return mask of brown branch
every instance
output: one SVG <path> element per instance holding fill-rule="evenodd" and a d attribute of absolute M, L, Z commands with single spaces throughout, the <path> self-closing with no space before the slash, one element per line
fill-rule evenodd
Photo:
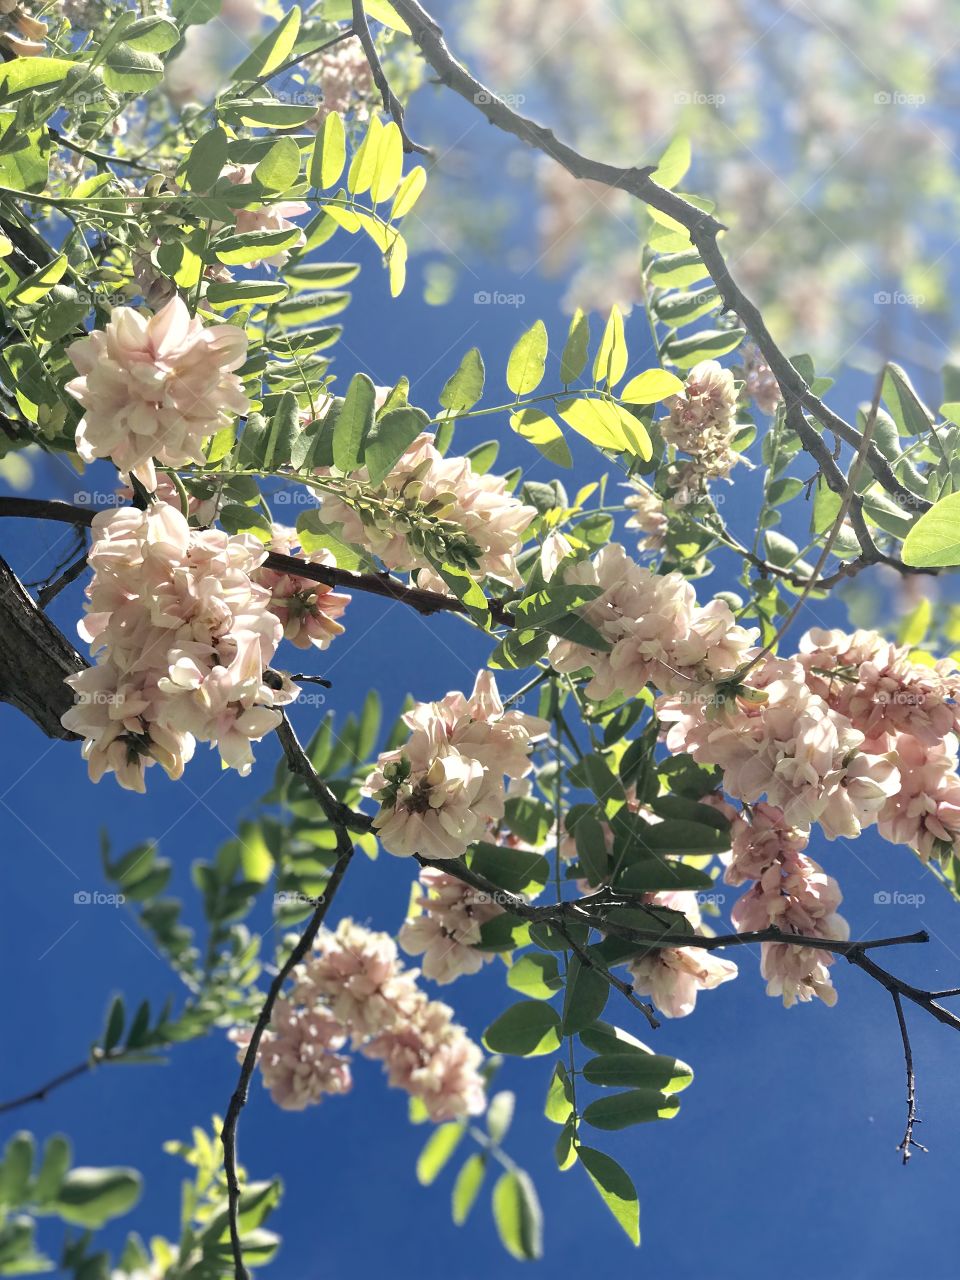
<path fill-rule="evenodd" d="M 229 1102 L 221 1132 L 221 1138 L 228 1191 L 228 1217 L 235 1280 L 249 1280 L 249 1274 L 243 1262 L 243 1249 L 239 1226 L 239 1210 L 241 1193 L 237 1171 L 237 1138 L 240 1116 L 246 1103 L 262 1037 L 270 1022 L 273 1010 L 284 984 L 292 971 L 309 952 L 346 873 L 354 852 L 353 842 L 345 825 L 331 816 L 331 824 L 335 827 L 337 840 L 337 858 L 318 904 L 301 936 L 273 980 L 252 1031 L 251 1038 L 243 1059 L 237 1084 Z M 302 748 L 288 722 L 284 721 L 285 731 L 280 737 L 286 751 L 295 744 L 302 755 Z"/>
<path fill-rule="evenodd" d="M 576 178 L 596 182 L 627 193 L 679 222 L 687 231 L 722 299 L 726 311 L 735 313 L 746 326 L 780 386 L 789 413 L 792 407 L 805 407 L 818 422 L 857 449 L 862 438 L 858 430 L 823 403 L 774 340 L 756 306 L 736 283 L 716 242 L 725 227 L 721 222 L 679 195 L 660 186 L 651 178 L 656 166 L 620 168 L 585 156 L 558 139 L 551 130 L 514 111 L 505 100 L 477 80 L 446 46 L 441 27 L 416 0 L 395 0 L 394 6 L 408 24 L 413 39 L 440 81 L 476 107 L 492 124 L 552 158 Z M 904 487 L 879 449 L 871 443 L 865 458 L 878 482 L 909 511 L 924 512 L 931 504 Z M 814 444 L 809 432 L 801 436 L 805 449 Z"/>
<path fill-rule="evenodd" d="M 907 1165 L 911 1157 L 913 1147 L 925 1152 L 928 1150 L 913 1138 L 914 1127 L 919 1121 L 917 1116 L 916 1089 L 912 1050 L 900 993 L 893 990 L 892 996 L 902 1040 L 906 1077 L 907 1122 L 903 1138 L 897 1149 L 901 1151 L 903 1164 Z"/>
<path fill-rule="evenodd" d="M 359 40 L 371 71 L 374 82 L 381 95 L 383 106 L 395 122 L 400 132 L 404 152 L 408 154 L 415 152 L 427 156 L 433 155 L 430 149 L 414 142 L 407 133 L 404 123 L 404 108 L 391 87 L 385 73 L 374 41 L 370 32 L 367 18 L 362 0 L 352 0 L 352 28 Z"/>
<path fill-rule="evenodd" d="M 467 616 L 468 611 L 457 598 L 407 584 L 386 573 L 360 573 L 320 564 L 315 564 L 299 558 L 271 552 L 264 562 L 266 567 L 333 587 L 340 587 L 398 601 L 424 615 L 446 612 Z M 0 517 L 24 517 L 55 521 L 89 528 L 97 511 L 59 501 L 8 496 L 0 496 Z M 491 619 L 497 626 L 514 627 L 514 618 L 507 608 L 495 598 L 488 598 Z"/>

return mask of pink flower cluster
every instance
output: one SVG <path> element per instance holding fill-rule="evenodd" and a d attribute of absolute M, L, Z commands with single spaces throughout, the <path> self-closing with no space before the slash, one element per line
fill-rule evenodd
<path fill-rule="evenodd" d="M 132 474 L 151 491 L 156 487 L 155 459 L 172 468 L 204 461 L 201 444 L 229 422 L 230 415 L 247 413 L 249 404 L 235 371 L 246 360 L 247 338 L 242 329 L 226 324 L 205 327 L 197 317 L 191 317 L 185 302 L 176 295 L 151 318 L 128 306 L 115 307 L 106 328 L 92 333 L 72 344 L 67 351 L 79 375 L 66 384 L 66 390 L 80 402 L 86 412 L 76 431 L 77 452 L 85 462 L 110 457 L 121 472 Z"/>
<path fill-rule="evenodd" d="M 699 475 L 708 480 L 725 477 L 742 458 L 730 445 L 736 430 L 737 393 L 732 372 L 721 367 L 717 361 L 709 360 L 697 364 L 687 374 L 684 391 L 665 402 L 670 416 L 659 423 L 662 435 L 666 443 L 689 455 Z"/>
<path fill-rule="evenodd" d="M 649 996 L 658 1010 L 667 1018 L 687 1016 L 694 1010 L 699 991 L 713 989 L 738 975 L 736 963 L 719 958 L 706 948 L 690 947 L 652 949 L 646 954 L 630 961 L 627 966 L 634 989 L 640 995 Z M 701 931 L 701 915 L 696 893 L 688 891 L 671 891 L 649 895 L 649 903 L 682 912 L 696 931 Z"/>
<path fill-rule="evenodd" d="M 433 1121 L 447 1121 L 482 1112 L 485 1104 L 484 1082 L 479 1073 L 482 1051 L 452 1019 L 453 1011 L 443 1003 L 429 1000 L 419 987 L 416 970 L 406 970 L 398 958 L 396 943 L 386 934 L 371 931 L 345 918 L 335 930 L 319 933 L 312 956 L 294 970 L 292 991 L 278 1000 L 270 1027 L 262 1039 L 258 1059 L 264 1081 L 275 1102 L 284 1109 L 299 1110 L 329 1094 L 342 1094 L 351 1087 L 350 1060 L 342 1051 L 349 1045 L 364 1056 L 382 1063 L 390 1084 L 421 1100 Z M 244 1050 L 249 1043 L 250 1032 L 236 1029 L 231 1037 Z"/>
<path fill-rule="evenodd" d="M 419 586 L 446 593 L 447 589 L 410 533 L 417 528 L 419 512 L 457 527 L 478 549 L 479 574 L 516 586 L 522 585 L 515 561 L 522 545 L 522 535 L 536 515 L 535 509 L 518 501 L 508 493 L 504 477 L 475 474 L 469 459 L 462 457 L 443 457 L 435 447 L 432 435 L 422 434 L 410 444 L 382 484 L 371 490 L 366 467 L 351 474 L 360 495 L 387 505 L 377 520 L 362 519 L 355 506 L 335 495 L 324 495 L 320 516 L 326 524 L 341 526 L 342 540 L 365 548 L 378 557 L 389 570 L 416 571 Z M 411 523 L 397 517 L 409 511 Z"/>
<path fill-rule="evenodd" d="M 370 116 L 370 106 L 375 90 L 369 63 L 358 40 L 352 38 L 327 51 L 304 60 L 304 68 L 318 80 L 322 96 L 322 101 L 315 116 L 305 124 L 307 128 L 316 130 L 330 112 L 337 112 L 344 116 L 350 113 L 355 121 L 363 124 Z"/>
<path fill-rule="evenodd" d="M 385 850 L 397 855 L 445 859 L 461 856 L 471 843 L 484 837 L 490 823 L 504 817 L 506 792 L 503 778 L 521 779 L 531 768 L 528 752 L 532 739 L 547 733 L 547 722 L 515 710 L 505 711 L 492 674 L 485 670 L 478 675 L 470 698 L 453 691 L 437 702 L 419 703 L 402 717 L 412 733 L 403 748 L 381 754 L 374 769 L 365 781 L 365 791 L 381 803 L 373 825 Z"/>
<path fill-rule="evenodd" d="M 679 573 L 658 574 L 634 562 L 619 543 L 608 543 L 591 561 L 584 560 L 564 570 L 563 581 L 569 585 L 600 586 L 601 593 L 577 610 L 611 646 L 609 652 L 592 650 L 571 640 L 552 641 L 549 660 L 558 671 L 573 673 L 587 667 L 594 674 L 586 689 L 590 697 L 598 702 L 618 692 L 628 697 L 636 695 L 649 683 L 666 692 L 692 693 L 702 686 L 731 675 L 742 662 L 758 633 L 738 626 L 728 605 L 717 598 L 704 607 L 698 604 L 693 586 Z"/>
<path fill-rule="evenodd" d="M 462 881 L 435 868 L 426 867 L 420 871 L 419 880 L 423 893 L 415 901 L 415 913 L 409 915 L 398 935 L 398 943 L 407 954 L 423 956 L 422 969 L 424 976 L 442 985 L 448 984 L 463 974 L 474 974 L 495 957 L 494 953 L 477 950 L 482 925 L 502 913 L 502 909 L 486 895 L 466 885 Z"/>
<path fill-rule="evenodd" d="M 750 805 L 763 797 L 783 810 L 787 824 L 807 831 L 816 821 L 829 838 L 857 836 L 864 827 L 875 824 L 886 839 L 912 846 L 924 860 L 954 849 L 960 841 L 960 777 L 958 773 L 958 693 L 960 674 L 952 662 L 923 663 L 911 660 L 908 649 L 893 645 L 875 632 L 846 633 L 813 629 L 804 636 L 796 658 L 767 658 L 750 675 L 750 686 L 731 696 L 698 702 L 679 695 L 659 700 L 658 715 L 669 727 L 665 740 L 672 751 L 691 753 L 697 761 L 721 767 L 726 793 Z"/>
<path fill-rule="evenodd" d="M 251 743 L 275 728 L 281 719 L 276 707 L 291 700 L 295 692 L 287 681 L 279 690 L 265 683 L 264 675 L 282 636 L 281 622 L 270 610 L 270 592 L 255 581 L 267 550 L 251 535 L 231 536 L 220 530 L 192 530 L 179 510 L 165 503 L 155 503 L 146 512 L 127 506 L 99 514 L 93 520 L 93 542 L 88 559 L 94 575 L 87 589 L 87 612 L 78 629 L 97 657 L 97 665 L 68 678 L 77 702 L 61 719 L 65 727 L 84 737 L 83 752 L 93 781 L 113 771 L 122 787 L 143 792 L 145 768 L 157 761 L 173 779 L 180 777 L 197 740 L 215 743 L 225 764 L 246 774 L 252 763 Z"/>
<path fill-rule="evenodd" d="M 807 844 L 807 835 L 788 824 L 784 812 L 776 806 L 762 802 L 732 818 L 732 851 L 724 878 L 729 885 L 752 884 L 733 908 L 732 919 L 737 932 L 753 932 L 770 928 L 811 938 L 845 940 L 850 936 L 847 922 L 836 912 L 842 898 L 837 881 L 803 852 Z M 761 945 L 761 973 L 767 981 L 767 994 L 782 997 L 786 1007 L 818 997 L 832 1007 L 837 998 L 828 970 L 833 961 L 831 952 L 790 943 L 766 942 Z"/>
<path fill-rule="evenodd" d="M 280 620 L 284 638 L 300 649 L 307 649 L 312 645 L 321 650 L 326 649 L 334 638 L 344 632 L 344 626 L 336 620 L 342 615 L 350 601 L 350 596 L 334 592 L 331 587 L 300 576 L 264 567 L 257 571 L 255 580 L 270 592 L 270 611 Z M 328 551 L 322 550 L 306 555 L 300 547 L 296 530 L 274 523 L 270 551 L 301 558 L 309 563 L 336 567 L 335 557 Z"/>
<path fill-rule="evenodd" d="M 626 522 L 626 528 L 639 531 L 638 546 L 639 551 L 655 552 L 662 546 L 668 529 L 668 520 L 663 500 L 657 493 L 639 480 L 634 480 L 627 487 L 630 491 L 624 500 L 624 504 L 632 513 Z"/>
<path fill-rule="evenodd" d="M 804 667 L 795 659 L 766 658 L 750 675 L 750 687 L 728 697 L 687 698 L 682 694 L 659 700 L 658 717 L 669 726 L 665 741 L 672 752 L 689 752 L 697 762 L 718 765 L 723 771 L 723 788 L 730 796 L 750 804 L 764 797 L 784 810 L 788 824 L 806 830 L 817 821 L 829 837 L 854 836 L 875 822 L 883 803 L 901 787 L 895 759 L 885 750 L 879 753 L 865 750 L 865 739 L 848 718 L 835 711 L 807 685 Z"/>

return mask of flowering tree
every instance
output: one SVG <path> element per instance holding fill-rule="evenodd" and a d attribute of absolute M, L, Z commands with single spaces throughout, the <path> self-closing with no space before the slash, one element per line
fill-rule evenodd
<path fill-rule="evenodd" d="M 472 76 L 417 0 L 358 0 L 229 15 L 250 46 L 211 100 L 197 106 L 189 68 L 217 6 L 178 0 L 170 8 L 68 3 L 44 15 L 5 3 L 0 95 L 0 389 L 5 460 L 41 451 L 111 475 L 118 499 L 104 510 L 38 497 L 0 495 L 0 516 L 59 522 L 77 531 L 77 550 L 32 597 L 1 559 L 0 695 L 87 762 L 91 781 L 143 793 L 159 771 L 179 780 L 202 742 L 242 775 L 256 769 L 256 745 L 276 734 L 284 759 L 257 818 L 195 872 L 207 933 L 199 939 L 166 889 L 171 866 L 149 842 L 103 863 L 188 994 L 161 1010 L 113 1001 L 99 1042 L 76 1068 L 1 1107 L 10 1112 L 97 1065 L 145 1058 L 212 1033 L 224 1040 L 224 1119 L 179 1149 L 195 1169 L 179 1239 L 130 1240 L 112 1262 L 91 1233 L 137 1201 L 140 1179 L 133 1169 L 73 1169 L 66 1139 L 50 1137 L 39 1162 L 27 1133 L 10 1140 L 0 1171 L 0 1273 L 23 1274 L 46 1266 L 34 1239 L 41 1214 L 86 1229 L 66 1242 L 61 1263 L 72 1276 L 244 1277 L 272 1260 L 280 1239 L 263 1225 L 280 1200 L 280 1180 L 252 1181 L 237 1162 L 241 1113 L 258 1078 L 277 1106 L 298 1111 L 350 1090 L 357 1056 L 379 1062 L 389 1085 L 409 1095 L 411 1120 L 432 1125 L 417 1171 L 429 1183 L 466 1142 L 453 1193 L 454 1221 L 465 1222 L 493 1166 L 492 1206 L 504 1247 L 518 1259 L 541 1255 L 541 1210 L 533 1183 L 505 1148 L 514 1096 L 492 1087 L 500 1055 L 550 1059 L 546 1103 L 560 1169 L 580 1168 L 632 1242 L 639 1242 L 639 1198 L 630 1174 L 603 1150 L 603 1132 L 674 1117 L 693 1070 L 669 1054 L 659 1020 L 694 1015 L 698 996 L 738 977 L 737 947 L 759 945 L 762 981 L 786 1005 L 837 1001 L 832 965 L 841 956 L 888 991 L 907 1073 L 903 1162 L 917 1146 L 914 1068 L 906 1014 L 916 1009 L 959 1031 L 945 992 L 916 987 L 877 958 L 879 949 L 926 942 L 926 935 L 851 939 L 837 881 L 810 853 L 816 841 L 854 840 L 872 826 L 955 890 L 960 866 L 959 673 L 945 629 L 930 638 L 803 627 L 806 606 L 876 565 L 906 577 L 960 564 L 954 455 L 958 395 L 950 372 L 940 415 L 926 408 L 898 363 L 884 361 L 871 403 L 845 418 L 807 356 L 788 358 L 728 264 L 723 226 L 705 197 L 681 193 L 692 149 L 679 135 L 652 166 L 620 167 L 571 147 Z M 409 132 L 402 103 L 424 73 L 535 151 L 550 182 L 585 184 L 646 211 L 632 300 L 650 327 L 645 338 L 614 304 L 599 326 L 577 308 L 559 343 L 554 319 L 533 323 L 490 378 L 478 348 L 462 352 L 435 405 L 420 402 L 415 372 L 388 388 L 330 356 L 356 267 L 315 257 L 333 236 L 368 236 L 382 256 L 392 296 L 405 286 L 406 222 L 438 161 Z M 299 737 L 289 708 L 321 675 L 295 671 L 344 635 L 357 592 L 432 616 L 452 613 L 489 643 L 473 687 L 412 703 L 385 736 L 375 690 L 358 719 L 327 718 Z M 395 936 L 339 915 L 335 898 L 355 855 L 408 858 L 416 886 Z M 456 454 L 456 432 L 480 416 L 495 417 L 533 459 L 560 472 L 589 444 L 594 470 L 572 499 L 559 480 L 496 474 L 497 441 Z M 493 963 L 503 971 L 510 998 L 477 1044 L 454 1010 L 434 992 Z M 78 578 L 85 587 L 79 654 L 45 614 L 47 603 Z M 752 467 L 764 473 L 759 509 L 724 520 L 722 494 Z M 807 548 L 777 531 L 779 507 L 807 500 L 812 514 Z M 245 923 L 262 894 L 272 895 L 279 947 Z M 738 565 L 740 591 L 711 593 L 708 573 L 722 556 Z M 272 517 L 290 492 L 306 496 L 295 529 Z M 718 918 L 718 883 L 741 891 L 727 922 Z"/>

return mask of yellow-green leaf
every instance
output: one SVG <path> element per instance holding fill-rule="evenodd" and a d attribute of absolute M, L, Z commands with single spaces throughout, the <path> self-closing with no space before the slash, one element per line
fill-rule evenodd
<path fill-rule="evenodd" d="M 623 318 L 619 308 L 615 304 L 611 310 L 594 364 L 593 371 L 594 380 L 597 384 L 605 380 L 611 388 L 622 378 L 627 366 L 628 354 L 624 336 Z"/>
<path fill-rule="evenodd" d="M 67 267 L 67 256 L 61 253 L 54 260 L 23 279 L 10 295 L 10 301 L 17 305 L 28 305 L 39 300 L 56 285 L 63 276 Z"/>
<path fill-rule="evenodd" d="M 312 186 L 318 189 L 330 189 L 340 179 L 346 160 L 345 133 L 342 119 L 338 112 L 332 112 L 325 117 L 322 128 L 318 131 L 309 167 L 309 180 Z"/>
<path fill-rule="evenodd" d="M 379 141 L 374 174 L 371 186 L 371 195 L 374 203 L 378 204 L 391 198 L 396 191 L 401 180 L 404 156 L 402 138 L 399 128 L 392 119 L 382 130 Z"/>
<path fill-rule="evenodd" d="M 547 331 L 542 321 L 538 320 L 521 337 L 514 346 L 508 360 L 506 379 L 509 389 L 518 396 L 530 393 L 539 385 L 544 375 L 548 344 Z"/>
<path fill-rule="evenodd" d="M 684 383 L 675 375 L 663 369 L 650 369 L 632 378 L 618 395 L 624 402 L 638 404 L 650 404 L 658 402 L 670 396 L 683 393 Z"/>

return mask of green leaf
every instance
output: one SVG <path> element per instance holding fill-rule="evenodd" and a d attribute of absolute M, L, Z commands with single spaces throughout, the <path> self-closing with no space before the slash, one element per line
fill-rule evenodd
<path fill-rule="evenodd" d="M 430 1136 L 421 1152 L 416 1164 L 416 1176 L 421 1185 L 427 1186 L 433 1183 L 452 1156 L 465 1133 L 465 1126 L 459 1122 L 450 1122 L 438 1126 Z"/>
<path fill-rule="evenodd" d="M 331 112 L 325 117 L 322 127 L 318 132 L 309 167 L 309 179 L 311 186 L 320 190 L 333 188 L 341 176 L 346 159 L 345 133 L 342 117 L 336 112 Z"/>
<path fill-rule="evenodd" d="M 609 1156 L 597 1150 L 581 1145 L 577 1150 L 579 1160 L 611 1213 L 634 1245 L 640 1245 L 640 1209 L 638 1196 L 632 1180 L 619 1164 Z"/>
<path fill-rule="evenodd" d="M 26 1202 L 28 1184 L 34 1161 L 35 1147 L 34 1138 L 29 1132 L 21 1131 L 12 1136 L 6 1145 L 2 1166 L 0 1166 L 0 1203 L 15 1207 L 20 1206 Z"/>
<path fill-rule="evenodd" d="M 486 1161 L 484 1155 L 478 1152 L 470 1156 L 465 1162 L 458 1173 L 452 1193 L 452 1215 L 455 1225 L 462 1226 L 467 1219 L 481 1189 L 486 1169 Z"/>
<path fill-rule="evenodd" d="M 334 425 L 333 442 L 334 463 L 343 473 L 350 473 L 361 465 L 363 458 L 363 440 L 373 425 L 375 406 L 375 388 L 370 378 L 362 373 L 357 373 L 352 379 Z"/>
<path fill-rule="evenodd" d="M 484 364 L 479 349 L 475 347 L 465 353 L 457 369 L 446 382 L 440 393 L 439 402 L 441 406 L 455 414 L 471 409 L 480 399 L 483 393 L 485 374 Z"/>
<path fill-rule="evenodd" d="M 417 165 L 405 176 L 398 189 L 390 213 L 390 221 L 396 221 L 405 216 L 411 211 L 425 188 L 427 177 L 425 167 Z"/>
<path fill-rule="evenodd" d="M 63 1135 L 53 1135 L 45 1143 L 43 1157 L 30 1198 L 40 1207 L 57 1196 L 71 1163 L 71 1148 L 68 1140 Z"/>
<path fill-rule="evenodd" d="M 617 1130 L 637 1124 L 672 1118 L 679 1111 L 679 1103 L 674 1097 L 645 1089 L 636 1089 L 600 1098 L 588 1104 L 583 1113 L 583 1120 L 597 1128 L 608 1130 Z"/>
<path fill-rule="evenodd" d="M 286 229 L 267 231 L 253 231 L 225 236 L 217 240 L 213 246 L 213 252 L 218 260 L 227 265 L 243 265 L 271 257 L 280 252 L 294 248 L 300 244 L 302 232 L 298 226 Z"/>
<path fill-rule="evenodd" d="M 676 376 L 663 369 L 650 369 L 632 378 L 619 394 L 621 400 L 628 403 L 643 404 L 652 404 L 684 391 L 684 382 Z"/>
<path fill-rule="evenodd" d="M 112 1002 L 108 1015 L 103 1040 L 103 1051 L 108 1053 L 117 1046 L 122 1036 L 125 1020 L 125 1008 L 123 998 L 117 995 Z"/>
<path fill-rule="evenodd" d="M 380 136 L 371 189 L 371 197 L 374 204 L 385 202 L 393 196 L 401 180 L 404 154 L 401 132 L 395 121 L 391 120 L 385 126 Z"/>
<path fill-rule="evenodd" d="M 205 300 L 213 307 L 219 310 L 237 306 L 252 307 L 256 305 L 266 305 L 283 299 L 287 292 L 287 285 L 281 281 L 249 281 L 214 282 L 208 286 Z"/>
<path fill-rule="evenodd" d="M 485 842 L 477 842 L 470 855 L 470 868 L 477 874 L 491 881 L 499 888 L 509 893 L 539 892 L 546 884 L 550 871 L 550 864 L 543 855 L 535 851 L 525 851 Z"/>
<path fill-rule="evenodd" d="M 535 999 L 548 1000 L 564 985 L 559 973 L 558 961 L 554 955 L 535 952 L 522 955 L 513 964 L 507 973 L 507 984 L 510 988 Z"/>
<path fill-rule="evenodd" d="M 124 42 L 132 48 L 145 52 L 160 53 L 172 48 L 180 38 L 180 31 L 176 24 L 169 19 L 161 16 L 152 16 L 136 20 L 125 28 L 123 35 Z"/>
<path fill-rule="evenodd" d="M 554 1150 L 555 1157 L 559 1170 L 562 1172 L 570 1168 L 577 1161 L 575 1141 L 577 1134 L 576 1118 L 571 1115 L 565 1124 L 556 1142 Z"/>
<path fill-rule="evenodd" d="M 122 42 L 109 51 L 103 70 L 103 78 L 107 88 L 119 93 L 143 93 L 162 81 L 164 72 L 163 63 L 156 54 L 137 50 Z"/>
<path fill-rule="evenodd" d="M 293 443 L 300 430 L 299 406 L 296 397 L 290 392 L 283 392 L 271 420 L 270 432 L 265 450 L 264 469 L 273 470 L 289 462 Z"/>
<path fill-rule="evenodd" d="M 73 70 L 77 67 L 76 63 L 67 59 L 55 57 L 18 57 L 0 64 L 0 93 L 6 99 L 16 94 L 29 91 L 34 92 L 55 87 Z"/>
<path fill-rule="evenodd" d="M 57 284 L 64 274 L 68 264 L 66 254 L 60 254 L 49 263 L 22 279 L 10 294 L 9 301 L 15 305 L 28 305 L 36 302 L 42 298 Z"/>
<path fill-rule="evenodd" d="M 94 1168 L 78 1167 L 69 1172 L 56 1199 L 52 1203 L 52 1208 L 64 1221 L 87 1228 L 99 1228 L 111 1219 L 129 1211 L 139 1200 L 142 1190 L 142 1178 L 136 1170 L 125 1168 Z"/>
<path fill-rule="evenodd" d="M 703 330 L 684 338 L 675 337 L 670 339 L 664 348 L 664 357 L 682 369 L 687 369 L 704 360 L 717 358 L 728 353 L 738 346 L 746 334 L 746 330 L 741 328 L 721 330 Z"/>
<path fill-rule="evenodd" d="M 597 447 L 620 452 L 629 449 L 630 445 L 624 433 L 621 417 L 617 407 L 611 400 L 581 397 L 574 400 L 558 402 L 558 407 L 561 419 Z"/>
<path fill-rule="evenodd" d="M 272 192 L 285 192 L 295 183 L 300 173 L 301 155 L 297 144 L 291 137 L 284 137 L 277 140 L 255 167 L 252 177 L 266 190 Z"/>
<path fill-rule="evenodd" d="M 569 1073 L 562 1062 L 558 1061 L 555 1065 L 548 1088 L 544 1111 L 545 1117 L 553 1123 L 565 1125 L 573 1115 L 573 1093 Z"/>
<path fill-rule="evenodd" d="M 233 72 L 231 79 L 235 82 L 258 79 L 268 75 L 279 67 L 289 56 L 293 50 L 299 30 L 302 16 L 300 8 L 295 5 L 284 16 L 281 20 L 255 47 Z"/>
<path fill-rule="evenodd" d="M 190 189 L 194 191 L 208 191 L 218 179 L 228 159 L 228 137 L 225 129 L 219 125 L 205 133 L 195 142 L 185 163 L 185 176 Z"/>
<path fill-rule="evenodd" d="M 664 858 L 645 858 L 626 867 L 616 878 L 617 889 L 632 893 L 650 893 L 667 890 L 704 890 L 712 888 L 713 882 L 709 875 L 684 863 Z"/>
<path fill-rule="evenodd" d="M 607 386 L 611 388 L 622 378 L 627 366 L 628 354 L 624 336 L 623 318 L 618 306 L 614 305 L 611 310 L 593 367 L 593 376 L 596 383 L 606 382 Z"/>
<path fill-rule="evenodd" d="M 584 1077 L 589 1083 L 606 1087 L 633 1087 L 670 1094 L 681 1091 L 689 1086 L 693 1079 L 693 1071 L 687 1064 L 668 1056 L 650 1053 L 621 1052 L 602 1055 L 589 1060 L 582 1068 Z"/>
<path fill-rule="evenodd" d="M 953 493 L 937 501 L 931 509 L 923 514 L 911 529 L 903 543 L 902 556 L 904 563 L 913 567 L 932 568 L 960 565 L 960 493 Z"/>
<path fill-rule="evenodd" d="M 587 813 L 578 818 L 574 826 L 574 833 L 578 859 L 587 879 L 593 886 L 605 883 L 609 869 L 609 857 L 604 830 L 599 821 L 593 814 Z"/>
<path fill-rule="evenodd" d="M 581 1031 L 579 1038 L 586 1048 L 599 1055 L 630 1053 L 648 1055 L 651 1051 L 640 1041 L 623 1029 L 604 1022 L 599 1022 Z"/>
<path fill-rule="evenodd" d="M 923 436 L 927 434 L 934 419 L 929 409 L 922 403 L 905 371 L 897 364 L 887 363 L 882 388 L 882 397 L 888 407 L 901 434 L 908 436 Z"/>
<path fill-rule="evenodd" d="M 366 133 L 360 145 L 355 152 L 349 167 L 347 177 L 347 189 L 353 195 L 362 194 L 370 188 L 375 171 L 380 137 L 385 126 L 378 116 L 371 116 Z"/>
<path fill-rule="evenodd" d="M 410 34 L 409 28 L 389 0 L 364 0 L 363 8 L 367 15 L 372 19 L 405 34 Z M 323 17 L 330 22 L 352 21 L 352 0 L 324 0 Z"/>
<path fill-rule="evenodd" d="M 649 273 L 652 283 L 661 288 L 680 288 L 697 282 L 705 278 L 708 274 L 706 267 L 696 250 L 687 249 L 680 252 L 668 253 L 658 257 L 650 266 Z"/>
<path fill-rule="evenodd" d="M 534 407 L 528 407 L 510 415 L 510 426 L 515 432 L 534 446 L 545 457 L 555 465 L 567 468 L 572 467 L 572 455 L 559 427 L 550 415 Z"/>
<path fill-rule="evenodd" d="M 573 955 L 568 969 L 561 1027 L 563 1036 L 572 1036 L 595 1021 L 604 1010 L 610 990 L 607 980 L 598 970 L 583 963 L 579 956 Z"/>
<path fill-rule="evenodd" d="M 560 1017 L 552 1006 L 536 1000 L 524 1000 L 510 1007 L 488 1027 L 482 1041 L 491 1052 L 527 1057 L 543 1055 L 555 1051 L 560 1043 Z"/>
<path fill-rule="evenodd" d="M 561 357 L 560 379 L 565 386 L 577 380 L 582 374 L 587 362 L 590 338 L 589 319 L 579 307 L 572 317 L 565 345 Z"/>
<path fill-rule="evenodd" d="M 548 344 L 547 331 L 542 321 L 537 320 L 531 328 L 524 333 L 514 346 L 509 356 L 506 374 L 508 388 L 517 396 L 528 394 L 536 389 L 544 375 Z"/>
<path fill-rule="evenodd" d="M 525 1172 L 518 1170 L 503 1173 L 495 1185 L 492 1201 L 494 1217 L 500 1238 L 507 1252 L 518 1260 L 538 1260 L 542 1255 L 542 1213 L 533 1183 Z"/>
<path fill-rule="evenodd" d="M 486 1115 L 487 1130 L 492 1143 L 500 1145 L 507 1134 L 512 1122 L 515 1108 L 516 1098 L 514 1093 L 510 1091 L 501 1091 L 496 1094 L 489 1103 Z"/>
<path fill-rule="evenodd" d="M 659 186 L 672 190 L 683 178 L 689 169 L 691 162 L 691 143 L 689 137 L 681 134 L 673 139 L 656 163 L 654 179 Z"/>
<path fill-rule="evenodd" d="M 371 484 L 375 486 L 383 481 L 401 456 L 417 436 L 423 432 L 429 419 L 423 410 L 408 405 L 382 411 L 367 435 L 364 448 L 364 458 Z"/>

